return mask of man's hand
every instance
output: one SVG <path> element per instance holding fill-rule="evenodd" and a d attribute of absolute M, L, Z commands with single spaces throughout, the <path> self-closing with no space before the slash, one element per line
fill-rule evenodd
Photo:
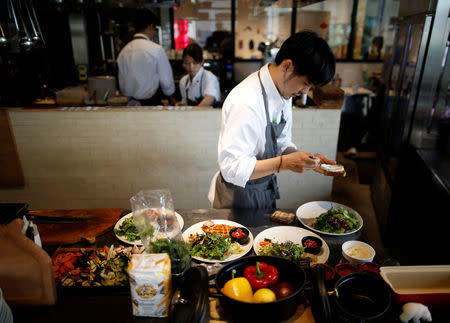
<path fill-rule="evenodd" d="M 302 173 L 308 170 L 314 170 L 319 167 L 321 159 L 318 157 L 313 156 L 313 154 L 303 151 L 298 151 L 286 155 L 282 155 L 282 163 L 280 169 L 287 169 L 295 172 Z"/>
<path fill-rule="evenodd" d="M 321 154 L 316 153 L 314 156 L 315 158 L 319 159 L 319 163 L 317 167 L 313 169 L 315 170 L 313 171 L 323 174 L 325 174 L 325 170 L 323 170 L 320 166 L 320 164 L 336 164 L 336 161 L 328 159 L 327 157 Z"/>

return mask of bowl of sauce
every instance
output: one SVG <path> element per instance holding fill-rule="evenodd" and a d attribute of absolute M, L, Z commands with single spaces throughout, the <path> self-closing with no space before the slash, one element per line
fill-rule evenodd
<path fill-rule="evenodd" d="M 375 256 L 375 250 L 368 244 L 361 241 L 354 240 L 350 240 L 342 244 L 342 254 L 345 259 L 351 263 L 358 264 L 368 262 L 372 262 Z"/>
<path fill-rule="evenodd" d="M 230 237 L 232 242 L 236 242 L 242 245 L 244 245 L 248 243 L 249 239 L 249 230 L 243 227 L 236 227 L 232 229 L 231 229 L 229 233 Z"/>
<path fill-rule="evenodd" d="M 306 252 L 317 255 L 318 254 L 319 254 L 323 243 L 321 239 L 317 237 L 313 236 L 304 236 L 301 241 L 303 246 L 305 247 L 305 252 Z"/>

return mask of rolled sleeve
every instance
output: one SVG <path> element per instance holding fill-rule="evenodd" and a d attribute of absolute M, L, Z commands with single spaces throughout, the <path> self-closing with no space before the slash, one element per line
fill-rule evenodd
<path fill-rule="evenodd" d="M 163 49 L 161 48 L 158 58 L 158 73 L 160 77 L 160 84 L 162 92 L 167 96 L 173 95 L 175 91 L 175 87 L 173 77 L 172 69 L 169 61 Z"/>
<path fill-rule="evenodd" d="M 179 87 L 181 96 L 181 101 L 183 104 L 187 104 L 186 91 L 186 86 L 185 88 L 186 81 L 189 76 L 187 75 L 186 75 L 182 77 L 179 83 Z"/>
<path fill-rule="evenodd" d="M 214 74 L 210 73 L 207 74 L 206 82 L 206 86 L 204 90 L 204 96 L 210 96 L 214 97 L 217 102 L 219 102 L 221 94 L 220 93 L 220 87 L 219 82 L 217 78 Z"/>
<path fill-rule="evenodd" d="M 261 141 L 261 121 L 257 113 L 252 107 L 239 105 L 239 106 L 230 107 L 227 123 L 223 127 L 219 142 L 219 164 L 222 175 L 226 181 L 233 184 L 244 188 L 246 184 L 253 172 L 256 164 L 258 152 L 257 146 L 260 139 Z"/>

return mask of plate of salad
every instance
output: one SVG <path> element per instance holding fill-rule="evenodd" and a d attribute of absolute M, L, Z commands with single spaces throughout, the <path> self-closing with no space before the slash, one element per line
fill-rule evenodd
<path fill-rule="evenodd" d="M 300 263 L 301 259 L 308 257 L 312 259 L 312 263 L 324 263 L 328 260 L 330 253 L 329 248 L 325 241 L 319 236 L 313 232 L 296 226 L 276 226 L 265 230 L 259 233 L 254 239 L 253 248 L 257 255 L 261 255 L 276 256 L 288 259 L 298 264 Z M 322 246 L 319 253 L 316 255 L 310 254 L 305 251 L 305 248 L 302 244 L 302 238 L 308 236 L 313 236 L 322 240 Z"/>
<path fill-rule="evenodd" d="M 359 213 L 347 206 L 338 203 L 327 201 L 314 201 L 302 205 L 297 209 L 296 214 L 299 221 L 309 229 L 319 233 L 338 236 L 348 235 L 359 231 L 363 225 L 363 220 Z"/>
<path fill-rule="evenodd" d="M 114 227 L 114 232 L 117 238 L 123 242 L 130 244 L 139 246 L 143 244 L 137 232 L 137 229 L 134 223 L 133 213 L 131 212 L 118 220 Z M 178 221 L 181 231 L 184 226 L 184 221 L 182 217 L 179 213 L 175 212 L 175 215 Z"/>
<path fill-rule="evenodd" d="M 186 229 L 183 233 L 183 238 L 187 245 L 192 258 L 202 262 L 213 263 L 222 263 L 231 261 L 242 257 L 252 249 L 253 241 L 253 236 L 250 230 L 238 223 L 232 221 L 219 219 L 217 220 L 212 220 L 199 222 Z M 233 227 L 244 228 L 248 230 L 249 238 L 245 244 L 241 245 L 237 242 L 232 242 L 228 233 Z"/>

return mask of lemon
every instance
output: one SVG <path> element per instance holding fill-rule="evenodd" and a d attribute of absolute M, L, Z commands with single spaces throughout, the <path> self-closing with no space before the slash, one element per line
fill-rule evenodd
<path fill-rule="evenodd" d="M 276 301 L 276 297 L 275 293 L 271 290 L 267 288 L 261 288 L 254 293 L 253 299 L 255 303 L 264 303 Z"/>

